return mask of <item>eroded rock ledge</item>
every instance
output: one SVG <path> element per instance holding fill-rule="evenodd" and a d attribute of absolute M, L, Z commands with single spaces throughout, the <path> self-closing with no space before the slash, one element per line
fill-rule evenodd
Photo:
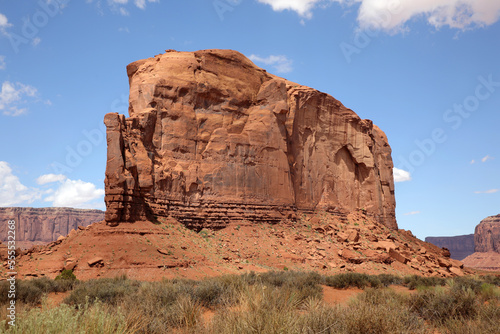
<path fill-rule="evenodd" d="M 135 62 L 127 66 L 130 86 L 129 118 L 115 113 L 106 114 L 108 150 L 105 186 L 106 190 L 106 220 L 110 225 L 171 215 L 192 229 L 224 227 L 228 222 L 241 220 L 275 222 L 288 218 L 295 219 L 297 212 L 323 210 L 343 215 L 356 209 L 361 209 L 387 227 L 396 228 L 391 150 L 385 134 L 369 120 L 362 120 L 351 110 L 329 95 L 270 74 L 255 65 L 240 53 L 230 50 L 206 50 L 194 52 L 178 52 L 169 50 L 164 54 Z"/>

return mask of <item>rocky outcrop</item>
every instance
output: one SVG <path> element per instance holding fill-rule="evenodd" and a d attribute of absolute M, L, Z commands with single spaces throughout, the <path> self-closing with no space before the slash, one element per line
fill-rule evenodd
<path fill-rule="evenodd" d="M 474 253 L 474 234 L 468 234 L 470 235 L 465 235 L 446 237 L 426 237 L 425 241 L 433 244 L 441 248 L 447 248 L 451 254 L 451 258 L 458 260 L 462 260 L 473 253 Z"/>
<path fill-rule="evenodd" d="M 204 227 L 221 228 L 231 221 L 278 222 L 285 218 L 293 219 L 298 211 L 308 212 L 322 210 L 343 215 L 358 208 L 386 226 L 396 230 L 394 189 L 391 150 L 385 134 L 369 120 L 363 120 L 331 96 L 267 73 L 238 52 L 229 50 L 208 50 L 193 52 L 178 52 L 169 50 L 164 54 L 135 62 L 127 66 L 130 86 L 129 118 L 115 113 L 106 114 L 108 151 L 105 184 L 106 220 L 110 225 L 147 219 L 152 220 L 170 215 L 191 228 L 200 229 Z"/>
<path fill-rule="evenodd" d="M 0 240 L 7 241 L 7 221 L 12 220 L 16 220 L 16 228 L 15 232 L 16 242 L 51 242 L 57 240 L 58 237 L 67 235 L 72 229 L 76 229 L 80 226 L 87 226 L 95 222 L 104 220 L 104 212 L 100 210 L 92 210 L 65 208 L 32 208 L 10 207 L 4 207 L 0 209 L 0 220 L 3 224 L 0 224 Z"/>
<path fill-rule="evenodd" d="M 476 227 L 474 236 L 475 248 L 475 252 L 464 259 L 463 262 L 466 266 L 473 268 L 487 270 L 500 270 L 500 215 L 492 216 L 483 219 Z"/>
<path fill-rule="evenodd" d="M 484 270 L 500 271 L 500 253 L 494 252 L 475 252 L 464 259 L 463 262 L 465 266 L 472 268 Z"/>
<path fill-rule="evenodd" d="M 493 252 L 500 253 L 500 214 L 495 216 L 491 216 L 484 219 L 476 226 L 474 235 L 475 241 L 475 252 Z"/>

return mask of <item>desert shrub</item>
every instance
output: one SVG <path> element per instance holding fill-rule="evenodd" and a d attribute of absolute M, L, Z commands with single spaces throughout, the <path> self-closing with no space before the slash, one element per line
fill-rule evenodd
<path fill-rule="evenodd" d="M 320 333 L 326 334 L 335 333 L 339 333 L 339 329 L 341 326 L 341 308 L 338 306 L 330 306 L 316 298 L 310 298 L 304 302 L 303 309 L 304 313 L 299 316 L 296 327 L 295 332 L 311 334 Z"/>
<path fill-rule="evenodd" d="M 67 298 L 65 298 L 64 302 L 71 305 L 84 305 L 88 300 L 91 304 L 97 300 L 108 304 L 115 305 L 122 300 L 127 295 L 133 294 L 138 289 L 141 284 L 140 282 L 127 279 L 124 275 L 120 277 L 91 280 L 79 283 Z"/>
<path fill-rule="evenodd" d="M 471 319 L 478 313 L 478 303 L 475 292 L 470 289 L 456 289 L 452 288 L 448 290 L 443 288 L 437 287 L 437 288 L 421 290 L 410 298 L 410 307 L 411 311 L 415 312 L 424 318 L 437 324 L 441 324 L 448 319 Z"/>
<path fill-rule="evenodd" d="M 481 276 L 482 281 L 483 281 L 490 284 L 495 285 L 499 287 L 500 287 L 500 275 L 495 275 L 497 276 L 491 275 Z"/>
<path fill-rule="evenodd" d="M 72 270 L 64 269 L 63 270 L 58 276 L 56 276 L 55 280 L 68 280 L 72 281 L 76 280 L 76 277 Z"/>
<path fill-rule="evenodd" d="M 129 324 L 136 324 L 138 328 L 138 333 L 165 333 L 170 327 L 181 327 L 190 328 L 195 326 L 199 321 L 201 314 L 201 304 L 194 297 L 196 288 L 194 281 L 182 280 L 165 280 L 161 282 L 152 282 L 144 283 L 139 287 L 135 293 L 129 295 L 125 297 L 122 304 L 129 320 Z"/>
<path fill-rule="evenodd" d="M 36 305 L 40 303 L 44 292 L 41 287 L 43 287 L 45 280 L 16 280 L 15 285 L 15 297 L 16 301 L 19 301 L 27 304 Z M 10 282 L 6 281 L 2 281 L 0 284 L 0 304 L 5 304 L 9 302 L 10 298 L 8 297 L 10 286 Z"/>
<path fill-rule="evenodd" d="M 404 280 L 402 277 L 389 274 L 380 274 L 375 277 L 377 278 L 384 287 L 388 287 L 390 285 L 399 285 L 403 284 Z"/>
<path fill-rule="evenodd" d="M 256 276 L 256 280 L 259 282 L 267 285 L 267 284 L 278 287 L 285 285 L 306 286 L 312 286 L 316 285 L 321 282 L 322 278 L 318 273 L 312 272 L 288 271 L 269 271 Z"/>
<path fill-rule="evenodd" d="M 44 293 L 40 287 L 32 280 L 20 280 L 16 282 L 17 287 L 16 288 L 16 300 L 28 304 L 36 305 L 41 303 L 42 297 Z"/>
<path fill-rule="evenodd" d="M 375 276 L 370 276 L 366 274 L 356 273 L 344 273 L 331 276 L 325 277 L 325 284 L 338 289 L 342 289 L 350 287 L 356 287 L 360 288 L 371 287 L 380 287 L 382 284 L 380 280 Z"/>
<path fill-rule="evenodd" d="M 33 308 L 18 315 L 15 327 L 5 327 L 5 320 L 0 325 L 1 329 L 7 328 L 3 333 L 39 333 L 64 334 L 69 333 L 82 334 L 135 333 L 133 329 L 127 328 L 123 312 L 118 308 L 111 309 L 102 303 L 98 302 L 93 305 L 86 304 L 81 309 L 76 309 L 66 304 L 62 304 L 54 308 L 47 307 L 37 308 Z"/>
<path fill-rule="evenodd" d="M 294 333 L 298 322 L 298 317 L 295 311 L 300 304 L 300 300 L 294 295 L 292 289 L 283 287 L 271 287 L 260 284 L 250 285 L 240 293 L 238 300 L 238 307 L 234 309 L 229 308 L 217 313 L 214 318 L 208 329 L 208 333 L 218 333 L 222 334 L 231 333 L 239 333 L 243 334 L 250 333 Z"/>
<path fill-rule="evenodd" d="M 366 334 L 373 333 L 427 333 L 424 321 L 420 318 L 407 307 L 406 297 L 398 294 L 393 291 L 385 289 L 368 289 L 358 296 L 354 301 L 350 302 L 347 308 L 342 308 L 340 313 L 341 319 L 338 333 Z"/>
<path fill-rule="evenodd" d="M 427 287 L 444 286 L 446 283 L 446 279 L 442 278 L 434 277 L 426 277 L 415 275 L 411 275 L 413 276 L 406 276 L 403 283 L 411 290 L 413 290 L 417 288 L 418 287 Z"/>
<path fill-rule="evenodd" d="M 447 280 L 447 284 L 453 289 L 458 290 L 467 290 L 469 289 L 475 292 L 475 293 L 479 293 L 481 290 L 481 286 L 483 283 L 483 281 L 478 280 L 472 277 L 468 277 L 464 276 L 465 277 L 456 277 L 452 279 Z"/>

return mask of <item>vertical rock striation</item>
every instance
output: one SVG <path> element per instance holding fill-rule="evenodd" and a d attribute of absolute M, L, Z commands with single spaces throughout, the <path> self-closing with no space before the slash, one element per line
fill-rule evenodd
<path fill-rule="evenodd" d="M 194 52 L 177 52 L 169 50 L 164 54 L 130 64 L 127 68 L 130 86 L 129 117 L 113 113 L 107 114 L 104 121 L 107 128 L 108 151 L 105 186 L 106 220 L 110 225 L 171 215 L 191 228 L 222 227 L 230 221 L 242 220 L 276 222 L 302 211 L 324 210 L 342 214 L 361 208 L 387 227 L 396 229 L 394 189 L 391 150 L 385 134 L 369 120 L 362 120 L 351 110 L 329 95 L 270 74 L 255 65 L 239 52 L 228 50 L 206 50 Z"/>
<path fill-rule="evenodd" d="M 495 216 L 491 216 L 484 219 L 476 226 L 475 231 L 474 237 L 475 241 L 475 252 L 493 252 L 500 253 L 500 214 Z"/>
<path fill-rule="evenodd" d="M 95 222 L 104 220 L 104 212 L 100 210 L 72 209 L 73 208 L 43 208 L 9 207 L 2 207 L 0 210 L 0 240 L 7 241 L 8 220 L 16 220 L 16 229 L 15 231 L 16 241 L 27 242 L 50 242 L 55 241 L 58 237 L 67 235 L 72 229 L 76 229 L 80 226 L 87 226 Z"/>

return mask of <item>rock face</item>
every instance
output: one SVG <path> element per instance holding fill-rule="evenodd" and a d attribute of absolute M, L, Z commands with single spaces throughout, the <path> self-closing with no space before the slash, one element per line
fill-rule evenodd
<path fill-rule="evenodd" d="M 462 260 L 473 253 L 474 253 L 474 234 L 465 235 L 448 237 L 426 237 L 425 241 L 433 244 L 439 247 L 443 247 L 448 249 L 451 254 L 451 258 L 458 260 Z"/>
<path fill-rule="evenodd" d="M 358 208 L 388 227 L 396 229 L 394 190 L 391 151 L 385 134 L 369 120 L 362 120 L 351 110 L 329 95 L 270 74 L 255 65 L 239 52 L 228 50 L 208 50 L 193 52 L 178 52 L 169 50 L 164 54 L 131 63 L 127 68 L 130 87 L 129 118 L 115 113 L 106 114 L 108 151 L 105 186 L 106 220 L 110 225 L 168 216 L 174 217 L 190 228 L 200 229 L 204 227 L 221 228 L 231 221 L 279 222 L 284 218 L 294 218 L 297 212 L 311 212 L 318 209 L 344 215 Z"/>
<path fill-rule="evenodd" d="M 492 216 L 483 219 L 476 227 L 474 236 L 475 248 L 475 252 L 463 260 L 464 264 L 469 267 L 486 270 L 500 270 L 500 215 Z"/>
<path fill-rule="evenodd" d="M 80 226 L 87 226 L 95 222 L 104 220 L 104 212 L 100 210 L 90 210 L 66 208 L 31 208 L 9 207 L 4 207 L 0 209 L 0 234 L 3 241 L 7 240 L 7 221 L 14 219 L 16 222 L 16 241 L 21 242 L 50 242 L 54 241 L 61 235 L 66 236 L 72 229 L 76 229 Z"/>
<path fill-rule="evenodd" d="M 484 219 L 476 226 L 474 235 L 475 241 L 475 252 L 493 252 L 500 253 L 500 214 L 495 216 L 491 216 Z"/>

